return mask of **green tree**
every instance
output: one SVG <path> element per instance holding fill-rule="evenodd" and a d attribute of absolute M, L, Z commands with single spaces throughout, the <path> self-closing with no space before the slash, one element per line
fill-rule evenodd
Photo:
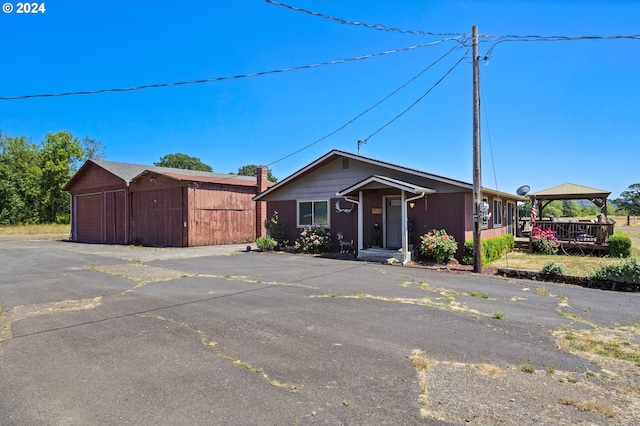
<path fill-rule="evenodd" d="M 40 160 L 42 172 L 40 190 L 40 220 L 49 223 L 69 223 L 69 216 L 70 200 L 68 195 L 61 190 L 76 171 L 81 163 L 85 153 L 79 139 L 66 131 L 60 131 L 56 133 L 47 133 L 40 152 Z"/>
<path fill-rule="evenodd" d="M 258 165 L 246 165 L 239 168 L 237 173 L 238 175 L 247 176 L 256 176 L 257 170 Z M 274 176 L 272 175 L 271 170 L 268 170 L 268 175 L 267 179 L 272 182 L 277 183 L 278 179 Z"/>
<path fill-rule="evenodd" d="M 4 136 L 0 131 L 0 225 L 13 225 L 21 223 L 39 223 L 39 218 L 37 205 L 39 202 L 39 191 L 42 173 L 40 166 L 39 153 L 39 148 L 25 137 L 12 137 Z"/>
<path fill-rule="evenodd" d="M 182 169 L 194 170 L 207 172 L 211 172 L 214 170 L 211 167 L 201 162 L 199 158 L 190 156 L 182 153 L 177 153 L 173 154 L 168 154 L 162 157 L 159 162 L 154 163 L 155 166 L 164 167 L 168 167 Z"/>
<path fill-rule="evenodd" d="M 615 204 L 621 209 L 626 210 L 627 214 L 636 216 L 640 214 L 640 183 L 636 183 L 629 186 L 627 190 L 623 191 L 618 199 L 615 200 Z"/>
<path fill-rule="evenodd" d="M 562 200 L 562 217 L 578 217 L 581 212 L 581 208 L 575 200 Z"/>

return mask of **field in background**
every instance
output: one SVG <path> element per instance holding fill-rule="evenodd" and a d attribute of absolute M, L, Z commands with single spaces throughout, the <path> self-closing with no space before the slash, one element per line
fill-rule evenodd
<path fill-rule="evenodd" d="M 37 225 L 30 225 L 8 226 L 0 226 L 0 236 L 15 235 L 25 235 L 48 234 L 70 234 L 70 224 L 39 224 Z"/>

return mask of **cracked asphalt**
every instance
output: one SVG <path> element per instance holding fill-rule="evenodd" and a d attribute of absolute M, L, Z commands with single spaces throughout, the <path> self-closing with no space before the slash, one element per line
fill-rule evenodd
<path fill-rule="evenodd" d="M 245 252 L 246 245 L 172 249 L 77 244 L 61 240 L 0 240 L 0 425 L 250 424 L 282 425 L 309 424 L 635 424 L 640 420 L 640 366 L 600 359 L 560 348 L 558 336 L 569 330 L 573 333 L 609 331 L 637 350 L 640 319 L 639 294 L 617 293 L 556 284 L 292 254 Z M 611 411 L 577 409 L 580 398 L 605 404 Z M 532 375 L 521 371 L 524 364 L 535 370 Z"/>

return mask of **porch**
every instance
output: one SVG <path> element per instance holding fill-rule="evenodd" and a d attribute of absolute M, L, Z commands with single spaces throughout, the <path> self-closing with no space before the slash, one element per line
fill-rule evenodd
<path fill-rule="evenodd" d="M 560 220 L 548 221 L 535 221 L 535 227 L 544 230 L 550 230 L 554 232 L 560 244 L 560 249 L 566 254 L 581 254 L 586 255 L 591 254 L 597 251 L 608 251 L 608 237 L 613 234 L 614 230 L 615 222 L 611 221 L 603 222 L 595 222 L 587 220 L 568 220 L 564 221 Z"/>

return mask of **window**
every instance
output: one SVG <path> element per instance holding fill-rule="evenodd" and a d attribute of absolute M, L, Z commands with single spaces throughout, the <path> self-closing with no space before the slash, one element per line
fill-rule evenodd
<path fill-rule="evenodd" d="M 482 216 L 479 211 L 479 217 L 478 219 L 480 224 L 480 228 L 483 229 L 487 229 L 488 227 L 488 222 L 489 216 L 487 211 L 487 215 L 483 216 Z M 488 198 L 484 197 L 482 199 L 482 203 L 486 204 L 486 209 L 488 209 Z"/>
<path fill-rule="evenodd" d="M 298 201 L 297 206 L 297 226 L 300 227 L 315 225 L 325 227 L 329 227 L 329 200 L 310 200 L 308 201 Z"/>
<path fill-rule="evenodd" d="M 494 200 L 493 203 L 493 223 L 494 227 L 498 226 L 502 226 L 502 218 L 503 214 L 502 209 L 502 200 Z"/>

